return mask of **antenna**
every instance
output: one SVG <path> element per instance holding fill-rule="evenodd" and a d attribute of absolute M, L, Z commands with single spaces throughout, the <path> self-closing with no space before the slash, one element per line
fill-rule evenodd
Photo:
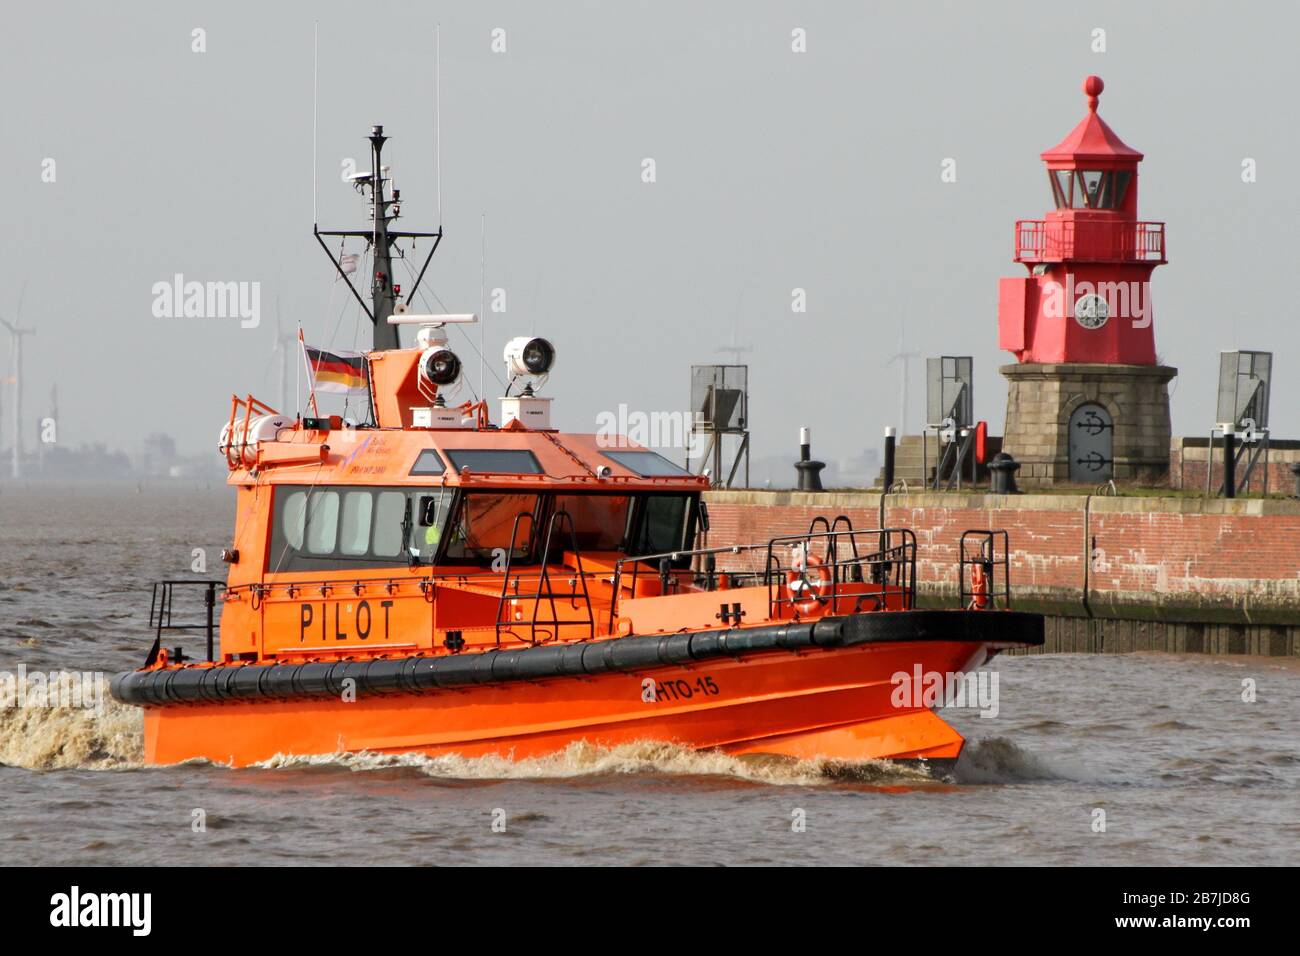
<path fill-rule="evenodd" d="M 319 22 L 317 19 L 314 24 L 313 55 L 313 160 L 312 164 L 313 200 L 313 224 L 318 223 L 318 122 L 318 65 L 319 59 L 318 50 Z"/>
<path fill-rule="evenodd" d="M 480 347 L 479 351 L 480 365 L 480 383 L 479 396 L 481 401 L 485 393 L 485 369 L 484 360 L 486 313 L 485 304 L 485 271 L 486 249 L 486 216 L 484 212 L 481 216 L 481 254 L 480 307 L 479 313 L 483 320 L 480 325 Z"/>
<path fill-rule="evenodd" d="M 436 153 L 436 204 L 438 228 L 441 233 L 443 222 L 441 200 L 442 191 L 441 170 L 441 119 L 440 96 L 440 22 L 436 25 L 435 38 L 435 131 Z"/>
<path fill-rule="evenodd" d="M 743 286 L 738 297 L 735 312 L 733 316 L 733 325 L 731 339 L 731 345 L 717 348 L 717 352 L 731 354 L 733 364 L 741 365 L 741 356 L 752 351 L 752 347 L 739 345 L 738 336 L 744 292 Z"/>
<path fill-rule="evenodd" d="M 302 389 L 302 364 L 295 363 L 296 368 L 295 389 L 295 417 L 301 420 L 302 414 L 302 403 L 301 399 Z M 300 353 L 305 354 L 303 334 L 302 329 L 301 318 L 299 318 L 297 324 L 297 332 L 296 339 Z"/>

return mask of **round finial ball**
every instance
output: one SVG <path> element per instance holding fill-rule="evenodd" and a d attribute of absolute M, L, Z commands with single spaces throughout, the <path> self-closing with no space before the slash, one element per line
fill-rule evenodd
<path fill-rule="evenodd" d="M 1083 86 L 1083 90 L 1087 96 L 1096 98 L 1104 91 L 1104 82 L 1099 76 L 1091 75 L 1085 78 Z"/>

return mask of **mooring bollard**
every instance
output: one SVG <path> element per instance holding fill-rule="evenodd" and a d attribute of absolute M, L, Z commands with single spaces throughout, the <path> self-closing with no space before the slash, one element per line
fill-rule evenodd
<path fill-rule="evenodd" d="M 884 492 L 888 493 L 894 482 L 895 476 L 895 462 L 896 448 L 895 427 L 887 426 L 884 433 L 884 453 L 883 486 Z"/>
<path fill-rule="evenodd" d="M 795 464 L 798 474 L 797 490 L 819 491 L 823 489 L 820 477 L 821 470 L 825 467 L 825 463 L 811 460 L 810 428 L 805 426 L 800 428 L 800 460 Z"/>
<path fill-rule="evenodd" d="M 1021 466 L 1008 453 L 1000 452 L 989 461 L 987 466 L 991 475 L 991 484 L 990 491 L 994 494 L 1015 494 L 1019 493 L 1015 480 L 1015 473 Z"/>

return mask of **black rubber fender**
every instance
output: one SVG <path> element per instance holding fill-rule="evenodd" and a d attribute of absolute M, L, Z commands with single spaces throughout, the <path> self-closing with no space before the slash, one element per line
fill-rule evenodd
<path fill-rule="evenodd" d="M 936 641 L 991 644 L 997 646 L 1042 646 L 1045 620 L 1040 614 L 1006 611 L 924 610 L 870 613 L 745 628 L 610 638 L 594 641 L 426 657 L 295 664 L 250 664 L 168 668 L 117 674 L 110 683 L 110 695 L 124 703 L 145 706 L 169 706 L 217 701 L 306 699 L 341 695 L 351 679 L 358 696 L 428 692 L 443 689 L 635 671 L 779 650 L 793 651 L 872 644 Z"/>

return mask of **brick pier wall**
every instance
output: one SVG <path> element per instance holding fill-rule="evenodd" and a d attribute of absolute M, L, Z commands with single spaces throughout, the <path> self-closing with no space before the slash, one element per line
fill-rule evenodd
<path fill-rule="evenodd" d="M 1274 441 L 1269 450 L 1267 467 L 1261 455 L 1248 485 L 1243 482 L 1247 465 L 1244 459 L 1238 463 L 1236 478 L 1239 492 L 1263 492 L 1265 487 L 1265 471 L 1267 471 L 1267 491 L 1273 494 L 1289 494 L 1296 487 L 1291 465 L 1300 461 L 1300 441 Z M 1169 483 L 1174 488 L 1204 493 L 1206 485 L 1206 472 L 1209 449 L 1208 438 L 1192 438 L 1178 437 L 1171 441 Z M 1222 445 L 1221 438 L 1214 451 L 1214 460 L 1211 465 L 1212 493 L 1217 492 L 1223 481 Z"/>
<path fill-rule="evenodd" d="M 1300 501 L 1248 499 L 1140 498 L 1076 495 L 902 494 L 719 491 L 709 493 L 710 543 L 762 542 L 773 536 L 805 532 L 814 516 L 848 515 L 855 529 L 910 527 L 916 534 L 919 603 L 940 606 L 956 604 L 959 537 L 967 529 L 1002 528 L 1009 532 L 1014 605 L 1049 615 L 1047 650 L 1210 652 L 1300 656 Z"/>

